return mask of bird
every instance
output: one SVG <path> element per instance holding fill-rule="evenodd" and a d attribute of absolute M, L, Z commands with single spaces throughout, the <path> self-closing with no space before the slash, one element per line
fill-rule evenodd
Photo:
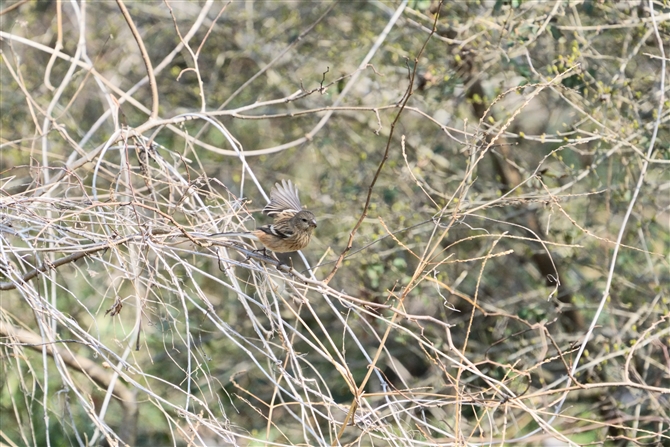
<path fill-rule="evenodd" d="M 275 253 L 287 253 L 301 250 L 309 244 L 313 230 L 317 227 L 316 216 L 310 211 L 303 208 L 300 202 L 297 187 L 289 180 L 282 180 L 281 183 L 276 183 L 271 190 L 270 201 L 261 211 L 265 214 L 274 218 L 274 223 L 262 226 L 254 231 L 244 232 L 233 232 L 215 233 L 210 236 L 243 237 L 260 242 L 263 247 L 263 251 L 269 250 Z"/>

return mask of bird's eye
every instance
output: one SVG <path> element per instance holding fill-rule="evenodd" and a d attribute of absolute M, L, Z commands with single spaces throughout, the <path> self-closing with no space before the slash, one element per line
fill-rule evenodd
<path fill-rule="evenodd" d="M 307 219 L 305 218 L 300 219 L 304 222 L 307 222 Z"/>

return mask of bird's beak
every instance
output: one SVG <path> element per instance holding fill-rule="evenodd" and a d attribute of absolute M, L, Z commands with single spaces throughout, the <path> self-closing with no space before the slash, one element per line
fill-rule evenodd
<path fill-rule="evenodd" d="M 310 223 L 310 225 L 314 227 L 315 229 L 317 226 L 317 224 L 315 219 L 312 219 Z"/>

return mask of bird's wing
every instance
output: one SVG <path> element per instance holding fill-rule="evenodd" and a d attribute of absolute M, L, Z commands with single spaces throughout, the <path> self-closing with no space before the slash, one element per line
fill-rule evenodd
<path fill-rule="evenodd" d="M 286 239 L 292 236 L 293 232 L 289 228 L 274 224 L 269 224 L 260 227 L 259 230 L 263 231 L 264 233 L 272 235 L 282 239 Z"/>
<path fill-rule="evenodd" d="M 297 187 L 289 180 L 282 180 L 281 184 L 277 182 L 272 189 L 270 197 L 271 197 L 270 203 L 267 204 L 263 210 L 264 213 L 270 216 L 278 215 L 284 212 L 295 214 L 302 210 L 302 207 L 299 199 Z"/>

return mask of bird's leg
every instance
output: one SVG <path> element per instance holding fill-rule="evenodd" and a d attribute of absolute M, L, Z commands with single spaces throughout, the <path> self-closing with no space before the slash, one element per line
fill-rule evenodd
<path fill-rule="evenodd" d="M 287 265 L 284 263 L 273 253 L 274 256 L 273 256 L 276 261 L 278 262 L 276 266 L 277 270 L 281 270 L 282 266 Z"/>
<path fill-rule="evenodd" d="M 272 259 L 278 262 L 278 267 L 284 264 L 279 260 L 279 259 L 274 252 L 270 251 L 268 252 L 267 248 L 265 246 L 261 249 L 254 250 L 255 253 L 259 253 L 263 255 L 264 257 Z"/>
<path fill-rule="evenodd" d="M 252 251 L 253 253 L 257 253 L 261 254 L 266 257 L 270 257 L 268 254 L 267 250 L 264 246 L 262 249 L 257 249 Z"/>
<path fill-rule="evenodd" d="M 268 255 L 266 251 L 266 256 L 267 256 L 275 260 L 281 264 L 281 262 L 275 253 L 271 251 L 269 255 Z"/>
<path fill-rule="evenodd" d="M 289 259 L 289 264 L 287 264 L 277 259 L 279 262 L 276 267 L 279 271 L 284 266 L 289 267 L 289 271 L 287 273 L 291 274 L 292 276 L 292 271 L 294 270 L 292 258 L 290 256 Z"/>
<path fill-rule="evenodd" d="M 258 254 L 259 254 L 265 257 L 269 257 L 265 247 L 261 249 L 259 249 L 251 250 L 251 253 Z M 245 262 L 249 260 L 252 256 L 249 254 L 248 253 L 245 259 Z"/>

